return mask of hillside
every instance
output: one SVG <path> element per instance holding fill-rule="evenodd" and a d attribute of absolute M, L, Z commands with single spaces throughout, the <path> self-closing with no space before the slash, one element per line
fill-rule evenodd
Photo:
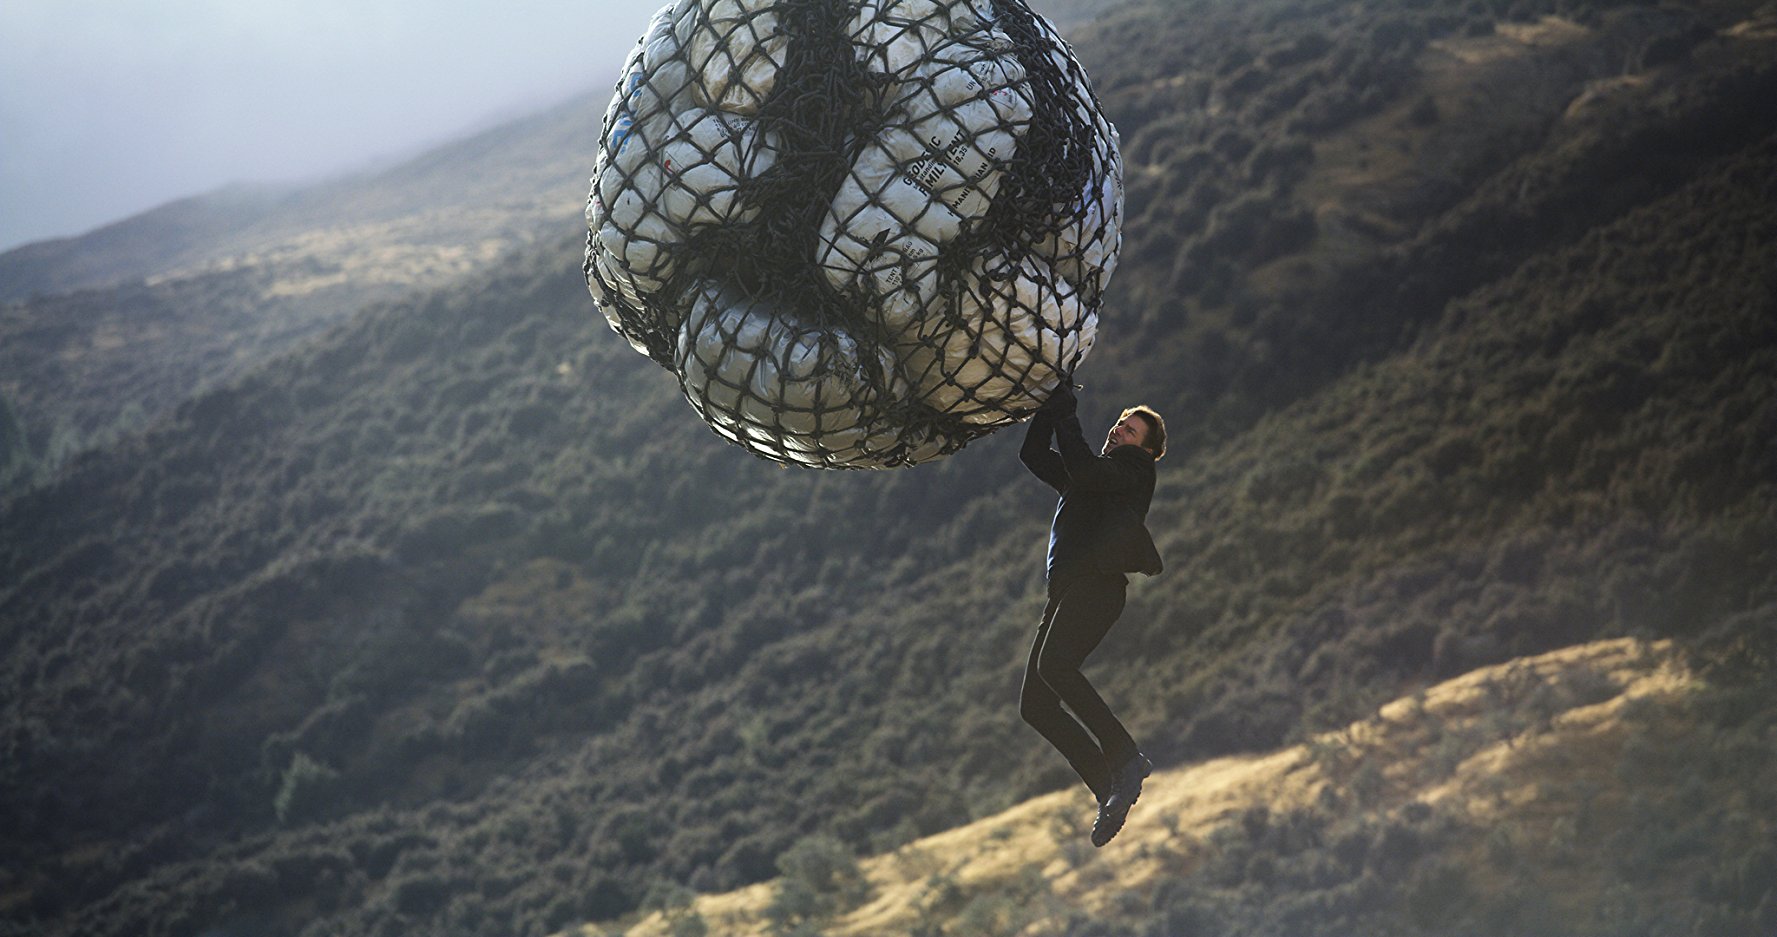
<path fill-rule="evenodd" d="M 569 930 L 577 937 L 772 934 L 802 928 L 836 937 L 895 937 L 912 934 L 1002 935 L 1264 933 L 1269 934 L 1606 932 L 1629 921 L 1656 921 L 1660 933 L 1683 933 L 1699 919 L 1711 935 L 1770 933 L 1777 925 L 1777 904 L 1767 898 L 1754 914 L 1697 912 L 1739 892 L 1750 905 L 1777 879 L 1777 852 L 1756 830 L 1739 824 L 1748 777 L 1719 761 L 1724 751 L 1751 744 L 1770 726 L 1750 727 L 1718 750 L 1722 693 L 1687 671 L 1669 646 L 1619 640 L 1585 645 L 1481 669 L 1392 702 L 1363 720 L 1280 750 L 1182 765 L 1153 775 L 1128 830 L 1101 852 L 1083 842 L 1080 799 L 1072 791 L 1045 795 L 966 825 L 905 844 L 889 854 L 857 860 L 828 844 L 785 857 L 783 877 L 735 892 L 703 896 L 663 890 L 639 919 Z M 1673 773 L 1689 774 L 1681 792 L 1673 790 Z M 1775 764 L 1767 757 L 1758 768 L 1768 782 Z M 1687 773 L 1687 761 L 1700 757 L 1707 768 Z"/>
<path fill-rule="evenodd" d="M 0 256 L 0 417 L 9 412 L 20 427 L 16 435 L 0 432 L 0 489 L 46 476 L 76 452 L 146 428 L 196 392 L 237 377 L 368 306 L 416 291 L 436 291 L 490 270 L 510 253 L 570 229 L 578 217 L 604 94 L 582 96 L 549 111 L 479 135 L 377 173 L 287 192 L 232 190 L 167 205 L 84 236 L 17 248 Z"/>
<path fill-rule="evenodd" d="M 0 504 L 0 934 L 541 934 L 618 920 L 683 889 L 714 895 L 774 879 L 790 855 L 881 854 L 1070 788 L 1069 772 L 1015 714 L 1024 645 L 1041 609 L 1040 552 L 1052 502 L 1018 467 L 1010 432 L 913 471 L 829 474 L 778 469 L 723 443 L 697 421 L 670 378 L 598 322 L 579 277 L 580 235 L 570 230 L 537 238 L 452 281 L 360 309 L 215 383 Z M 1425 4 L 1153 1 L 1122 6 L 1075 33 L 1130 158 L 1131 225 L 1097 348 L 1081 373 L 1088 423 L 1139 397 L 1167 413 L 1174 437 L 1150 518 L 1169 571 L 1141 583 L 1091 671 L 1163 768 L 1187 773 L 1308 742 L 1443 679 L 1600 639 L 1664 640 L 1711 687 L 1688 758 L 1649 780 L 1651 797 L 1687 796 L 1687 768 L 1740 795 L 1718 830 L 1777 830 L 1768 780 L 1777 620 L 1777 120 L 1777 15 L 1754 4 Z M 1544 933 L 1587 934 L 1761 920 L 1764 891 L 1727 880 L 1737 860 L 1756 883 L 1761 856 L 1696 833 L 1699 878 L 1683 904 L 1624 904 L 1615 923 L 1563 918 Z M 1155 891 L 1151 915 L 1120 918 L 1135 933 L 1174 911 L 1245 933 L 1247 880 L 1227 871 Z M 1476 920 L 1537 893 L 1460 850 L 1449 852 Z M 1309 896 L 1283 839 L 1243 871 Z M 1668 846 L 1643 824 L 1612 847 L 1657 869 Z M 1392 823 L 1366 808 L 1315 823 Z"/>
<path fill-rule="evenodd" d="M 530 240 L 537 226 L 575 217 L 588 171 L 584 155 L 595 142 L 607 88 L 577 96 L 547 111 L 496 127 L 385 169 L 349 176 L 317 186 L 283 188 L 238 186 L 168 204 L 80 236 L 36 243 L 0 254 L 0 301 L 58 295 L 143 281 L 157 283 L 242 267 L 269 267 L 273 275 L 298 281 L 304 263 L 311 277 L 353 262 L 364 264 L 375 251 L 406 250 L 417 260 L 430 250 L 449 253 L 485 239 Z M 383 263 L 387 275 L 422 284 L 415 264 Z M 614 62 L 603 76 L 588 76 L 588 87 L 613 81 L 618 69 Z"/>

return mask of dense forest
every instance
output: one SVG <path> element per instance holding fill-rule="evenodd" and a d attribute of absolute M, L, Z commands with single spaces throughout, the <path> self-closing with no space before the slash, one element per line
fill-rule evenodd
<path fill-rule="evenodd" d="M 204 388 L 160 369 L 134 392 L 165 409 L 82 423 L 101 445 L 61 450 L 46 468 L 33 399 L 0 383 L 0 929 L 0 934 L 545 934 L 582 921 L 613 921 L 676 889 L 711 892 L 771 878 L 815 836 L 858 854 L 885 850 L 1068 786 L 1072 775 L 1015 712 L 1024 646 L 1042 608 L 1041 555 L 1052 499 L 1017 463 L 1015 430 L 914 470 L 838 474 L 779 469 L 722 442 L 697 420 L 670 377 L 607 330 L 580 283 L 576 204 L 558 234 L 501 240 L 497 256 L 309 326 L 275 354 L 220 371 Z M 1070 32 L 1123 139 L 1130 202 L 1124 253 L 1082 381 L 1088 423 L 1141 399 L 1167 415 L 1173 438 L 1149 520 L 1169 569 L 1132 587 L 1128 611 L 1090 669 L 1162 766 L 1298 742 L 1435 680 L 1601 637 L 1671 638 L 1716 692 L 1683 752 L 1744 796 L 1693 806 L 1721 827 L 1777 832 L 1777 693 L 1777 98 L 1777 13 L 1748 0 L 1655 5 L 1574 0 L 1134 0 Z M 1768 934 L 1775 898 L 1734 842 L 1703 837 L 1682 854 L 1712 881 L 1588 933 Z M 142 282 L 38 297 L 0 308 L 9 333 L 128 321 L 106 305 L 162 301 Z M 1368 917 L 1408 897 L 1379 887 L 1304 919 L 1326 929 L 1442 933 L 1435 920 Z M 1130 933 L 1269 932 L 1198 904 L 1182 885 Z M 97 415 L 119 386 L 110 372 L 68 380 L 58 407 Z M 1625 888 L 1660 873 L 1657 854 L 1616 876 Z"/>

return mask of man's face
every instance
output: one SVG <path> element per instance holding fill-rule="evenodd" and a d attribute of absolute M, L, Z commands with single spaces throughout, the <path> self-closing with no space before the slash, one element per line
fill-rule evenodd
<path fill-rule="evenodd" d="M 1109 430 L 1101 454 L 1107 454 L 1115 448 L 1125 445 L 1142 445 L 1145 441 L 1147 430 L 1147 423 L 1140 415 L 1130 414 L 1122 418 Z"/>

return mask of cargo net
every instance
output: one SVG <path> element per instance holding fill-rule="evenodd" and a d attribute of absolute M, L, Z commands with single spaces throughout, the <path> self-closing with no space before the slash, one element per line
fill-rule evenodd
<path fill-rule="evenodd" d="M 1071 51 L 1048 22 L 1017 0 L 678 0 L 661 9 L 629 58 L 604 122 L 587 216 L 586 280 L 601 311 L 633 347 L 677 374 L 686 397 L 715 432 L 769 460 L 822 468 L 883 468 L 934 460 L 1029 414 L 1077 366 L 1093 344 L 1101 296 L 1117 260 L 1123 197 L 1117 140 Z"/>

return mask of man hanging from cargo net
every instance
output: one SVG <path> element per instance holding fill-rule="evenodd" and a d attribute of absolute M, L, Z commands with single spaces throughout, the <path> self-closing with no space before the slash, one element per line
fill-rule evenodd
<path fill-rule="evenodd" d="M 1062 494 L 1050 554 L 1051 599 L 1027 675 L 1024 712 L 1072 761 L 1102 802 L 1095 843 L 1113 835 L 1138 792 L 1147 762 L 1077 669 L 1122 609 L 1123 573 L 1096 570 L 1098 533 L 1130 526 L 1153 553 L 1142 526 L 1164 430 L 1151 410 L 1125 416 L 1102 459 L 1087 452 L 1071 408 L 1070 378 L 1095 341 L 1101 300 L 1117 261 L 1124 199 L 1117 137 L 1066 42 L 1021 0 L 673 0 L 658 12 L 628 61 L 605 118 L 587 211 L 586 281 L 607 322 L 635 348 L 675 374 L 685 397 L 716 433 L 766 459 L 821 469 L 903 467 L 940 458 L 993 430 L 1033 418 L 1027 462 Z"/>
<path fill-rule="evenodd" d="M 1081 361 L 1096 338 L 1099 305 L 1119 252 L 1123 195 L 1117 139 L 1068 44 L 1021 0 L 675 0 L 661 9 L 630 57 L 605 119 L 587 211 L 586 280 L 611 328 L 677 377 L 684 396 L 717 434 L 767 459 L 815 468 L 891 468 L 949 455 L 979 436 L 1024 420 Z"/>
<path fill-rule="evenodd" d="M 1143 405 L 1125 410 L 1107 434 L 1100 454 L 1092 455 L 1084 439 L 1072 390 L 1065 381 L 1032 418 L 1019 456 L 1028 469 L 1060 494 L 1050 533 L 1046 571 L 1048 599 L 1028 660 L 1020 700 L 1021 717 L 1058 749 L 1096 797 L 1100 808 L 1090 836 L 1094 846 L 1104 846 L 1122 827 L 1152 766 L 1120 721 L 1080 671 L 1083 662 L 1103 639 L 1124 608 L 1127 573 L 1158 574 L 1162 562 L 1144 523 L 1155 486 L 1155 462 L 1165 454 L 1165 426 L 1160 414 Z"/>

